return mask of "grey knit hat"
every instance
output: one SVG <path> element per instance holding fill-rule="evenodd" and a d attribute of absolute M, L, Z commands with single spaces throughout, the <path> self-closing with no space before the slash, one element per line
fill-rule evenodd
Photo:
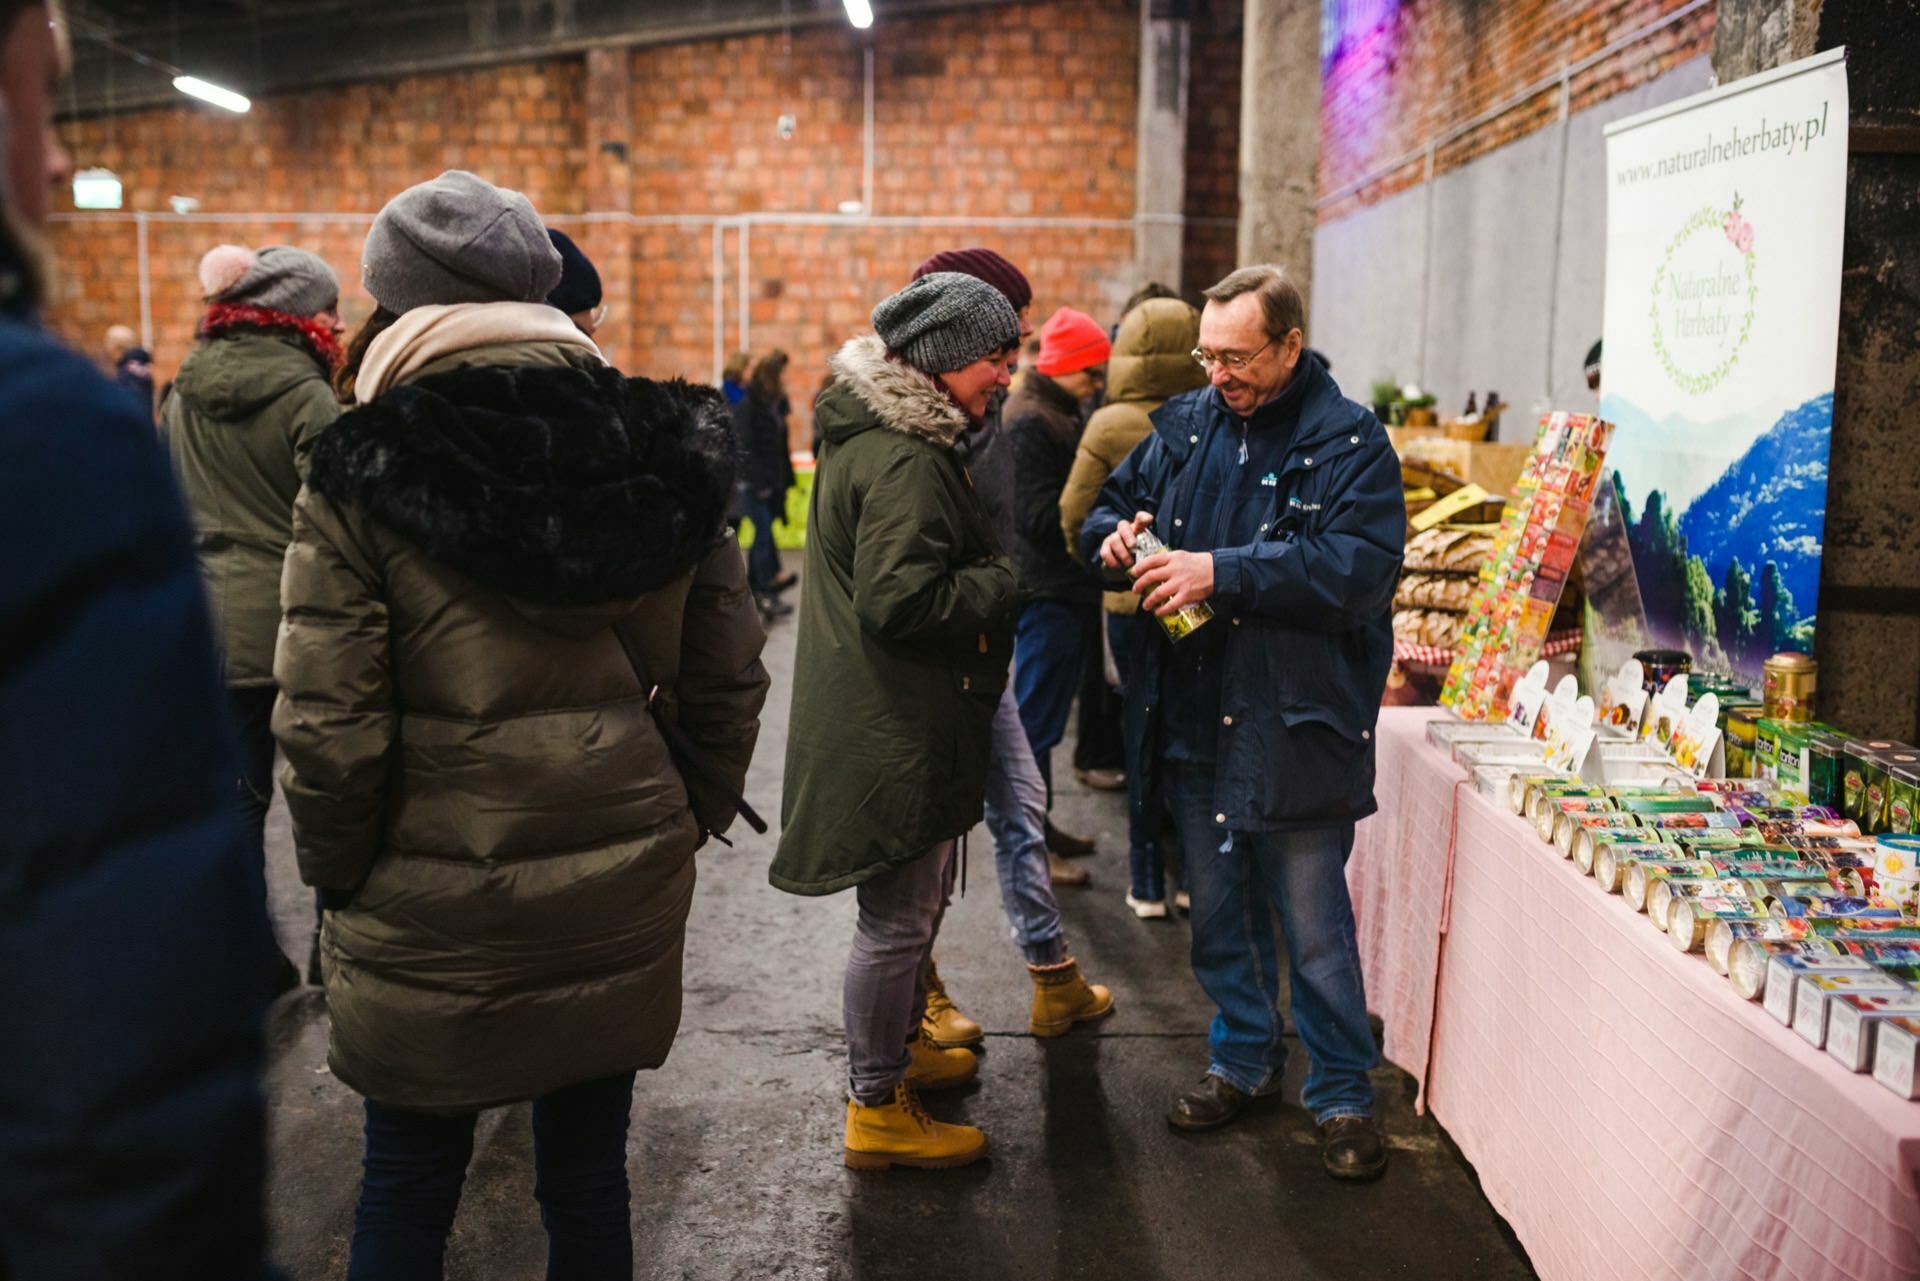
<path fill-rule="evenodd" d="M 563 264 L 531 202 L 522 194 L 495 186 L 469 172 L 451 170 L 394 196 L 376 218 L 363 248 L 363 284 L 384 309 L 399 314 L 424 305 L 503 301 L 542 302 L 559 282 Z"/>
<path fill-rule="evenodd" d="M 972 276 L 956 272 L 936 272 L 920 278 L 874 307 L 871 318 L 874 329 L 890 351 L 925 373 L 934 374 L 961 369 L 991 354 L 1018 344 L 1020 323 L 1012 305 L 996 287 Z"/>
<path fill-rule="evenodd" d="M 338 305 L 340 288 L 337 276 L 325 261 L 309 251 L 289 246 L 270 246 L 254 251 L 239 246 L 222 245 L 208 252 L 201 260 L 199 275 L 205 297 L 211 303 L 251 306 L 307 318 Z"/>

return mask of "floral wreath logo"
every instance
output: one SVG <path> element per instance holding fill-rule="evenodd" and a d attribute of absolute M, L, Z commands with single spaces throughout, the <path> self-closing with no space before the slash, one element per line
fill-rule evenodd
<path fill-rule="evenodd" d="M 1758 290 L 1755 278 L 1754 228 L 1741 213 L 1742 199 L 1736 191 L 1730 210 L 1703 206 L 1684 223 L 1669 244 L 1652 281 L 1650 314 L 1654 347 L 1666 372 L 1680 388 L 1695 394 L 1704 393 L 1722 381 L 1733 369 L 1750 335 L 1753 324 Z M 1718 228 L 1743 260 L 1746 283 L 1746 310 L 1735 340 L 1720 363 L 1702 374 L 1683 369 L 1667 346 L 1660 320 L 1660 300 L 1663 286 L 1677 252 L 1693 235 Z"/>

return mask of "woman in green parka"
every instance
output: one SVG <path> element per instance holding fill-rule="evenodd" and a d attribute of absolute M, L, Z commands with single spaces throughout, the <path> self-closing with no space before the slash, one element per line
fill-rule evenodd
<path fill-rule="evenodd" d="M 564 314 L 544 304 L 561 262 L 527 199 L 455 170 L 396 196 L 371 227 L 362 272 L 381 308 L 354 339 L 342 383 L 355 405 L 317 441 L 285 565 L 274 731 L 288 761 L 284 784 L 303 876 L 329 904 L 323 935 L 333 1073 L 366 1097 L 366 1154 L 348 1278 L 437 1277 L 481 1108 L 531 1099 L 536 1173 L 552 1277 L 628 1279 L 632 1272 L 626 1144 L 635 1072 L 662 1064 L 678 1030 L 685 929 L 700 844 L 732 823 L 769 680 L 759 658 L 764 639 L 738 546 L 724 536 L 734 475 L 725 399 L 714 389 L 621 376 Z M 683 773 L 659 727 L 668 717 L 707 754 L 717 774 Z"/>
<path fill-rule="evenodd" d="M 274 747 L 270 719 L 276 692 L 272 671 L 282 560 L 291 535 L 292 511 L 315 439 L 341 412 L 328 382 L 343 360 L 338 280 L 326 261 L 300 248 L 221 245 L 204 255 L 198 273 L 208 307 L 199 327 L 199 340 L 182 365 L 162 412 L 161 431 L 194 521 L 199 564 L 224 662 L 229 714 L 241 752 L 234 788 L 251 848 L 263 850 L 264 828 L 272 794 Z M 277 994 L 299 984 L 299 971 L 276 949 L 268 960 L 270 990 Z M 317 932 L 308 967 L 308 981 L 319 983 Z"/>
<path fill-rule="evenodd" d="M 860 912 L 842 994 L 850 1066 L 844 1161 L 855 1168 L 962 1166 L 984 1155 L 986 1142 L 978 1128 L 934 1122 L 919 1105 L 916 1091 L 969 1081 L 978 1069 L 971 1051 L 937 1049 L 920 1037 L 926 965 L 954 879 L 958 840 L 982 819 L 992 721 L 1007 679 L 1018 596 L 1015 577 L 953 449 L 955 438 L 982 419 L 993 392 L 1008 385 L 1007 363 L 1019 340 L 1018 316 L 998 289 L 969 275 L 933 272 L 880 303 L 871 316 L 877 334 L 849 341 L 831 361 L 835 381 L 814 407 L 823 443 L 812 499 L 783 796 L 783 835 L 769 878 L 779 889 L 814 896 L 855 888 Z"/>

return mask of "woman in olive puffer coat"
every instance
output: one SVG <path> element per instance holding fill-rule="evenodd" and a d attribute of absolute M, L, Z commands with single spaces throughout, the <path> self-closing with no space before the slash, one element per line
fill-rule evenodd
<path fill-rule="evenodd" d="M 550 1237 L 550 1276 L 631 1276 L 625 1143 L 634 1073 L 664 1061 L 680 1019 L 682 949 L 699 845 L 731 824 L 769 681 L 759 659 L 764 637 L 725 518 L 733 482 L 727 406 L 717 390 L 621 376 L 545 297 L 560 264 L 526 199 L 455 172 L 401 194 L 382 213 L 366 243 L 364 273 L 381 307 L 348 351 L 353 407 L 316 444 L 285 567 L 274 729 L 289 763 L 284 780 L 303 875 L 330 904 L 323 934 L 333 1073 L 367 1097 L 367 1156 L 349 1278 L 436 1275 L 480 1108 L 532 1098 L 537 1187 Z M 668 716 L 719 765 L 719 779 L 682 776 L 658 727 Z M 632 640 L 665 697 L 652 709 L 615 628 Z"/>

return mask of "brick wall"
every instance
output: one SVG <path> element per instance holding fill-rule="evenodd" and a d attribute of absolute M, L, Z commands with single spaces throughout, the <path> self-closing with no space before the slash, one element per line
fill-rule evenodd
<path fill-rule="evenodd" d="M 1526 89 L 1685 5 L 1683 0 L 1512 0 L 1324 0 L 1322 34 L 1323 99 L 1319 192 L 1323 199 Z M 1572 77 L 1570 110 L 1577 111 L 1658 76 L 1683 61 L 1705 54 L 1711 47 L 1715 7 L 1709 4 Z M 1557 86 L 1436 150 L 1436 175 L 1558 120 L 1560 106 Z M 1417 159 L 1319 212 L 1323 223 L 1417 183 L 1425 176 L 1424 159 Z"/>
<path fill-rule="evenodd" d="M 1185 210 L 1188 219 L 1226 220 L 1221 225 L 1198 221 L 1187 227 L 1183 255 L 1183 292 L 1193 299 L 1236 266 L 1239 171 L 1243 5 L 1239 0 L 1201 0 L 1192 7 Z"/>
<path fill-rule="evenodd" d="M 874 214 L 879 218 L 1012 219 L 1027 225 L 825 225 L 843 202 L 862 198 L 863 42 L 839 24 L 630 51 L 631 115 L 623 129 L 588 114 L 605 99 L 577 58 L 263 98 L 245 118 L 190 105 L 61 126 L 78 165 L 106 164 L 125 182 L 127 210 L 164 215 L 174 194 L 198 198 L 198 214 L 148 223 L 157 374 L 164 380 L 179 366 L 201 311 L 193 268 L 204 249 L 221 242 L 298 244 L 325 255 L 347 285 L 342 308 L 353 323 L 373 307 L 358 285 L 358 250 L 371 214 L 401 188 L 455 165 L 523 191 L 606 268 L 608 355 L 636 374 L 710 377 L 714 350 L 713 228 L 716 218 L 820 215 L 813 225 L 754 224 L 748 233 L 751 348 L 789 351 L 797 445 L 811 436 L 806 408 L 833 348 L 863 327 L 872 304 L 904 283 L 914 263 L 938 248 L 985 243 L 1020 263 L 1034 281 L 1036 322 L 1066 303 L 1108 320 L 1133 287 L 1129 225 L 1046 227 L 1030 219 L 1125 220 L 1133 214 L 1138 18 L 1127 0 L 1071 0 L 895 22 L 876 47 Z M 130 216 L 56 223 L 63 282 L 49 316 L 74 341 L 91 346 L 109 323 L 138 324 L 137 233 Z M 723 228 L 724 348 L 737 345 L 741 230 Z M 796 117 L 792 140 L 779 140 L 775 120 L 785 111 Z M 627 143 L 625 166 L 602 148 L 609 140 Z M 239 215 L 328 215 L 303 221 Z"/>

